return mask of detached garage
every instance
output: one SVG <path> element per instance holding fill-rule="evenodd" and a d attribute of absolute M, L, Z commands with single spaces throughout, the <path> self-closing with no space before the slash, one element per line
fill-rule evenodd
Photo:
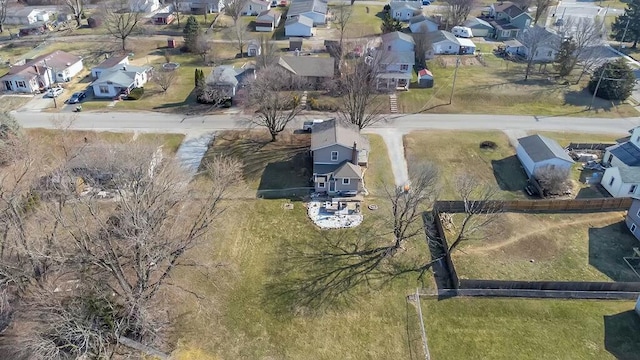
<path fill-rule="evenodd" d="M 518 146 L 516 150 L 517 156 L 521 163 L 528 177 L 532 177 L 536 172 L 536 170 L 549 166 L 553 168 L 564 168 L 568 169 L 572 166 L 574 162 L 565 150 L 558 143 L 551 139 L 541 135 L 532 135 L 518 139 Z"/>

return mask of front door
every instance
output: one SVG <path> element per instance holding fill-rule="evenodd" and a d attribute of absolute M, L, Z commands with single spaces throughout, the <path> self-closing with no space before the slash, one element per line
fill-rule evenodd
<path fill-rule="evenodd" d="M 329 184 L 329 191 L 330 193 L 335 192 L 335 187 L 336 189 L 335 183 L 334 179 L 333 181 L 332 179 Z"/>

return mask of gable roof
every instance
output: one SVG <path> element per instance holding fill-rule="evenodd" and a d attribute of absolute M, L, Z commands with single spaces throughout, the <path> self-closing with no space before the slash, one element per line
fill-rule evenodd
<path fill-rule="evenodd" d="M 311 145 L 310 150 L 316 150 L 337 144 L 351 149 L 355 142 L 357 150 L 364 150 L 368 149 L 369 145 L 368 141 L 363 137 L 361 135 L 357 126 L 340 120 L 332 119 L 314 125 L 312 134 L 311 135 Z"/>
<path fill-rule="evenodd" d="M 391 9 L 395 10 L 405 8 L 414 10 L 418 10 L 421 9 L 422 5 L 421 1 L 410 1 L 398 0 L 394 0 L 389 3 Z"/>
<path fill-rule="evenodd" d="M 615 145 L 611 148 L 608 149 L 612 155 L 613 155 L 626 165 L 635 167 L 640 166 L 640 150 L 634 145 L 630 142 L 626 142 L 618 145 Z"/>
<path fill-rule="evenodd" d="M 290 17 L 306 13 L 307 12 L 315 12 L 325 14 L 327 14 L 327 2 L 320 0 L 293 0 L 290 5 L 287 14 L 288 17 Z"/>
<path fill-rule="evenodd" d="M 514 18 L 520 15 L 525 12 L 525 11 L 513 3 L 511 2 L 502 2 L 500 3 L 495 3 L 494 6 L 496 13 L 501 12 L 507 14 L 510 18 Z"/>
<path fill-rule="evenodd" d="M 463 26 L 472 28 L 476 26 L 484 27 L 486 28 L 493 29 L 492 25 L 486 21 L 478 18 L 471 18 L 473 19 L 469 19 L 463 23 Z"/>
<path fill-rule="evenodd" d="M 534 162 L 538 162 L 555 158 L 558 158 L 573 163 L 573 159 L 568 154 L 557 142 L 545 136 L 536 134 L 517 139 L 520 145 Z"/>
<path fill-rule="evenodd" d="M 288 18 L 285 22 L 285 26 L 290 26 L 296 24 L 301 24 L 308 27 L 313 27 L 313 19 L 303 15 L 299 15 L 292 17 Z"/>
<path fill-rule="evenodd" d="M 362 177 L 362 172 L 360 166 L 354 164 L 349 161 L 346 161 L 333 172 L 333 176 L 336 178 L 358 178 L 358 179 Z"/>
<path fill-rule="evenodd" d="M 279 19 L 281 18 L 281 13 L 278 11 L 271 9 L 269 10 L 265 10 L 263 11 L 257 16 L 256 21 L 258 22 L 262 21 L 263 22 L 274 22 Z"/>
<path fill-rule="evenodd" d="M 436 24 L 438 23 L 432 18 L 430 18 L 424 15 L 425 14 L 419 14 L 421 15 L 417 15 L 410 18 L 409 23 L 412 24 L 418 23 L 426 21 Z"/>
<path fill-rule="evenodd" d="M 411 65 L 415 64 L 415 52 L 411 51 L 390 51 L 382 50 L 380 54 L 379 60 L 380 64 L 407 64 Z"/>
<path fill-rule="evenodd" d="M 418 72 L 418 76 L 419 78 L 424 77 L 433 77 L 433 74 L 427 69 L 423 69 L 419 71 Z"/>
<path fill-rule="evenodd" d="M 51 68 L 57 71 L 62 70 L 82 60 L 82 58 L 63 51 L 57 50 L 57 51 L 37 57 L 28 61 L 23 65 L 11 67 L 5 76 L 10 75 L 15 75 L 19 74 L 29 76 L 33 76 L 43 74 L 45 73 L 47 67 Z"/>
<path fill-rule="evenodd" d="M 278 59 L 278 65 L 279 65 L 288 71 L 298 76 L 313 77 L 334 77 L 334 69 L 335 59 L 332 57 L 297 56 L 283 56 Z"/>
<path fill-rule="evenodd" d="M 215 67 L 212 71 L 207 77 L 205 81 L 206 85 L 229 85 L 235 87 L 238 83 L 237 77 L 238 73 L 233 66 L 229 65 L 222 65 Z"/>
<path fill-rule="evenodd" d="M 381 37 L 383 43 L 390 42 L 396 40 L 400 40 L 408 42 L 414 45 L 415 45 L 415 42 L 412 36 L 408 34 L 397 31 L 384 34 Z"/>
<path fill-rule="evenodd" d="M 469 48 L 475 48 L 476 46 L 471 39 L 465 38 L 456 38 L 456 42 L 457 41 L 459 45 Z"/>
<path fill-rule="evenodd" d="M 128 54 L 122 54 L 118 55 L 114 55 L 109 57 L 99 64 L 94 67 L 94 68 L 105 69 L 113 67 L 121 63 L 123 60 L 128 58 Z"/>
<path fill-rule="evenodd" d="M 99 77 L 90 84 L 92 85 L 110 83 L 118 85 L 124 87 L 128 87 L 135 82 L 136 74 L 141 73 L 148 71 L 152 69 L 151 67 L 147 67 L 128 65 L 117 65 L 117 66 L 107 69 L 100 73 Z"/>
<path fill-rule="evenodd" d="M 453 35 L 453 34 L 447 31 L 441 30 L 433 32 L 429 33 L 428 32 L 429 40 L 433 43 L 435 43 L 447 40 L 453 42 L 457 44 L 459 44 L 458 38 Z"/>

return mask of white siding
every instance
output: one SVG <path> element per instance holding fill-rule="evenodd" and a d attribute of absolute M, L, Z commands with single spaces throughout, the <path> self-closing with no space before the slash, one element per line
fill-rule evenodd
<path fill-rule="evenodd" d="M 434 55 L 435 54 L 458 54 L 460 49 L 459 45 L 456 43 L 452 42 L 448 40 L 444 40 L 433 44 L 432 47 Z"/>
<path fill-rule="evenodd" d="M 312 19 L 314 25 L 321 25 L 326 23 L 326 15 L 321 13 L 311 11 L 305 13 L 299 14 L 308 17 Z"/>
<path fill-rule="evenodd" d="M 603 177 L 601 181 L 601 185 L 614 197 L 622 197 L 620 196 L 622 189 L 623 185 L 621 178 L 620 173 L 617 167 L 613 167 L 605 170 Z"/>
<path fill-rule="evenodd" d="M 272 27 L 256 26 L 255 29 L 255 31 L 260 32 L 272 32 L 274 29 L 273 25 Z"/>
<path fill-rule="evenodd" d="M 528 177 L 531 177 L 535 169 L 535 165 L 533 161 L 526 152 L 523 147 L 519 145 L 516 150 L 516 154 L 522 165 Z"/>
<path fill-rule="evenodd" d="M 489 29 L 483 28 L 472 28 L 472 32 L 474 37 L 484 37 L 489 36 Z"/>
<path fill-rule="evenodd" d="M 116 96 L 119 92 L 119 90 L 116 90 L 114 86 L 112 85 L 108 85 L 102 84 L 102 86 L 106 86 L 107 91 L 109 92 L 105 93 L 100 92 L 100 84 L 96 84 L 92 86 L 93 88 L 94 96 L 98 98 L 112 98 Z"/>
<path fill-rule="evenodd" d="M 543 168 L 547 166 L 554 166 L 557 168 L 564 168 L 569 169 L 572 165 L 573 164 L 565 160 L 558 158 L 552 158 L 554 159 L 550 159 L 535 163 L 534 166 L 533 173 L 535 174 L 536 170 Z"/>
<path fill-rule="evenodd" d="M 392 12 L 393 18 L 400 21 L 406 21 L 410 20 L 411 17 L 413 17 L 416 10 L 412 9 L 399 9 L 397 10 L 391 10 Z"/>

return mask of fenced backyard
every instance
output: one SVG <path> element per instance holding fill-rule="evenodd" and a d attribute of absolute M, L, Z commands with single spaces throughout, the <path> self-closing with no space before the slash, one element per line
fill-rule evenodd
<path fill-rule="evenodd" d="M 538 200 L 526 200 L 488 201 L 474 202 L 474 206 L 486 209 L 499 209 L 504 212 L 550 213 L 563 212 L 595 212 L 606 211 L 627 210 L 631 204 L 632 198 L 599 198 L 597 199 L 572 199 L 568 200 L 560 199 Z M 465 205 L 464 201 L 438 201 L 434 206 L 439 212 L 456 213 L 460 213 L 465 211 Z"/>

